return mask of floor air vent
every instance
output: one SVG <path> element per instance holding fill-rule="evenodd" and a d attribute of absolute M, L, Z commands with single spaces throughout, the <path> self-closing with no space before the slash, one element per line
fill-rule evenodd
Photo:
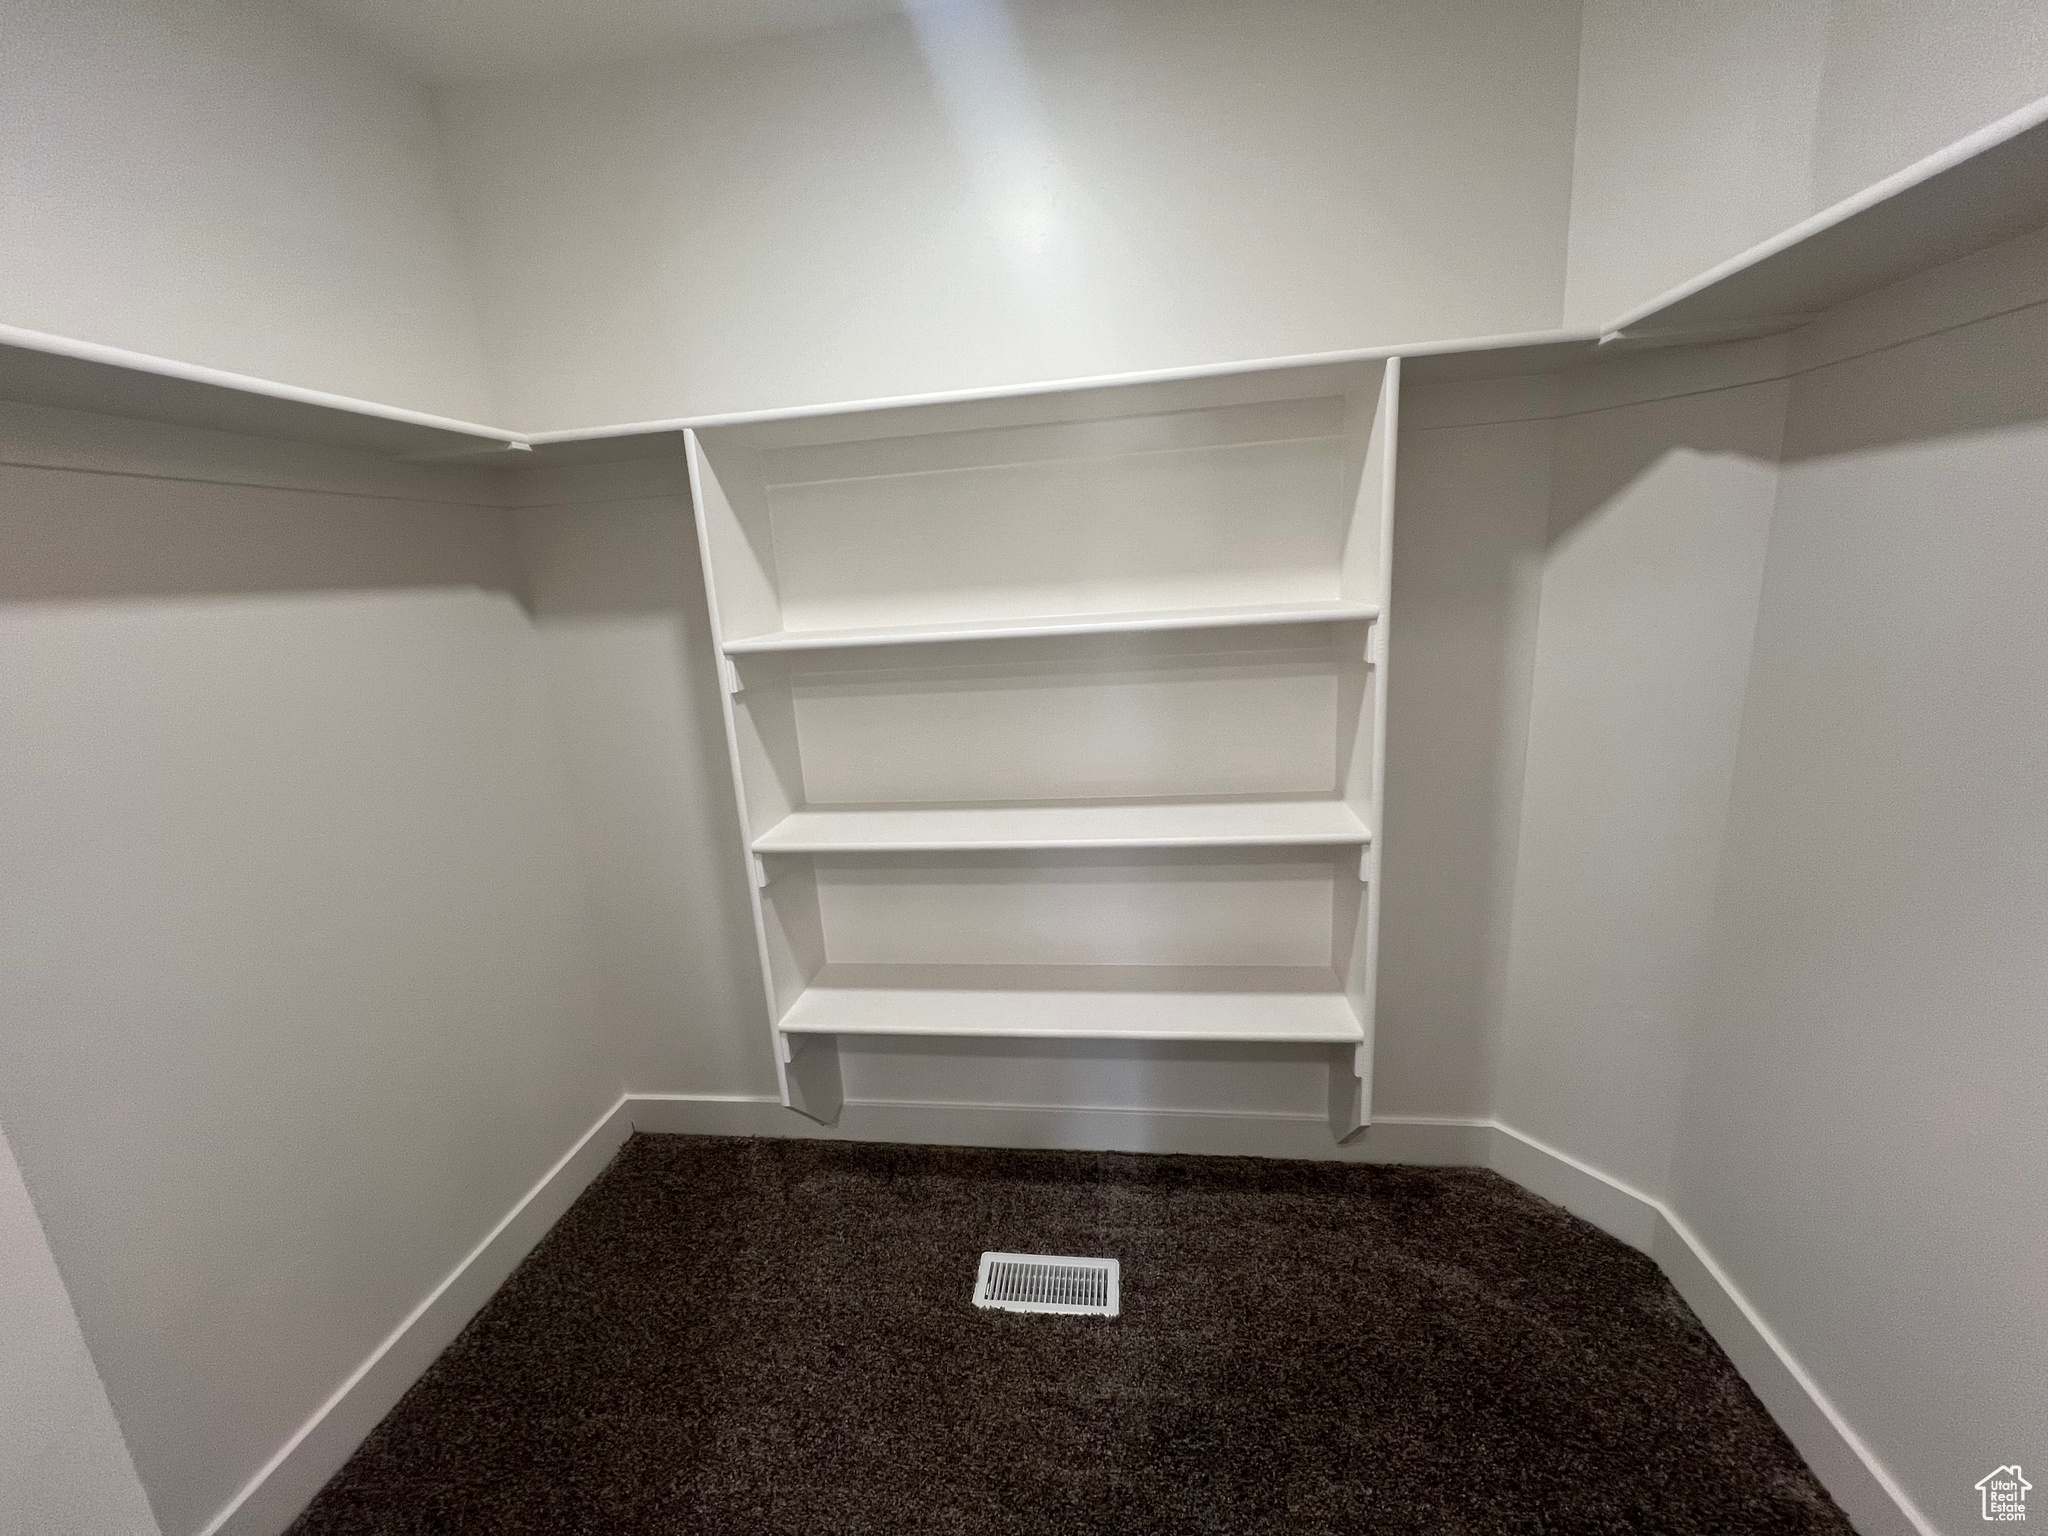
<path fill-rule="evenodd" d="M 976 1306 L 1022 1312 L 1118 1316 L 1120 1300 L 1120 1273 L 1117 1259 L 986 1252 L 982 1254 L 973 1300 Z"/>

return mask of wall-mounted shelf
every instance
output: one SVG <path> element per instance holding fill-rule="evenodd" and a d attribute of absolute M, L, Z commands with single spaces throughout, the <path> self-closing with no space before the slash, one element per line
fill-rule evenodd
<path fill-rule="evenodd" d="M 527 456 L 523 434 L 0 324 L 0 400 L 357 450 L 398 458 L 507 458 Z"/>
<path fill-rule="evenodd" d="M 753 848 L 761 853 L 1052 849 L 1067 848 L 1365 845 L 1371 832 L 1359 812 L 1341 799 L 1305 798 L 929 805 L 828 808 L 796 810 L 755 838 Z"/>
<path fill-rule="evenodd" d="M 1326 1051 L 1333 1131 L 1345 1137 L 1367 1119 L 1378 908 L 1377 806 L 1384 761 L 1384 686 L 1398 360 L 1205 372 L 1198 377 L 794 416 L 689 431 L 689 462 L 725 695 L 739 813 L 751 849 L 761 962 L 787 1104 L 828 1123 L 841 1104 L 837 1041 L 843 1037 L 1233 1042 Z"/>
<path fill-rule="evenodd" d="M 1203 366 L 1107 379 L 961 391 L 943 395 L 525 433 L 0 324 L 0 400 L 345 448 L 402 459 L 471 461 L 500 467 L 575 466 L 675 451 L 688 431 L 753 433 L 763 448 L 813 445 L 821 422 L 836 421 L 840 447 L 905 435 L 905 422 L 922 413 L 980 412 L 988 420 L 1086 416 L 1086 401 L 1116 394 L 1195 402 L 1232 395 L 1273 400 L 1247 382 L 1292 380 L 1403 358 L 1416 382 L 1556 371 L 1593 360 L 1598 341 L 1669 344 L 1786 331 L 1831 305 L 2048 224 L 2048 98 L 1984 128 L 1592 331 L 1554 331 L 1381 346 L 1259 363 Z M 1120 614 L 1058 613 L 830 626 L 807 622 L 734 630 L 723 641 L 731 652 L 916 642 L 1008 633 L 1058 634 L 1150 625 L 1286 622 L 1283 617 L 1163 616 L 1139 607 Z M 1285 603 L 1267 600 L 1245 606 L 1273 609 Z"/>
<path fill-rule="evenodd" d="M 2048 224 L 2048 100 L 2044 98 L 1769 239 L 1607 324 L 1602 331 L 1608 338 L 1671 343 L 1765 334 L 1792 329 L 1835 304 Z"/>
<path fill-rule="evenodd" d="M 1078 1040 L 1200 1041 L 1357 1046 L 1367 1038 L 1334 970 L 1303 967 L 860 965 L 825 964 L 780 1021 L 784 1033 Z"/>
<path fill-rule="evenodd" d="M 966 640 L 1046 637 L 1248 627 L 1367 620 L 1378 614 L 1375 605 L 1340 601 L 1313 601 L 1079 615 L 1030 616 L 905 625 L 876 625 L 838 629 L 783 631 L 728 640 L 723 647 L 727 654 L 914 644 L 935 644 Z"/>

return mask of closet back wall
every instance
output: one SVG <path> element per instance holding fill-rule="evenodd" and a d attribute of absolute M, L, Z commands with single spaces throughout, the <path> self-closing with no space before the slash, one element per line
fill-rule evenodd
<path fill-rule="evenodd" d="M 992 0 L 577 76 L 448 87 L 436 95 L 506 419 L 534 430 L 851 400 L 1551 327 L 1561 306 L 1578 49 L 1578 0 L 1302 0 L 1284 7 L 1233 1 L 999 4 Z"/>

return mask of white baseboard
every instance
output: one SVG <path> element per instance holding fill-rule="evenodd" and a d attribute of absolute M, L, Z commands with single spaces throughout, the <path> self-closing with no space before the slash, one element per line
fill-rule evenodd
<path fill-rule="evenodd" d="M 1490 1128 L 1492 1135 L 1487 1166 L 1642 1252 L 1651 1254 L 1659 1208 L 1655 1202 L 1561 1151 L 1495 1121 Z"/>
<path fill-rule="evenodd" d="M 285 1529 L 498 1288 L 611 1159 L 633 1128 L 624 1096 L 589 1129 L 281 1447 L 273 1457 L 202 1530 L 199 1536 L 274 1536 Z"/>
<path fill-rule="evenodd" d="M 932 1102 L 847 1100 L 837 1124 L 828 1128 L 785 1108 L 773 1097 L 666 1095 L 639 1095 L 630 1100 L 634 1129 L 657 1133 L 768 1136 L 940 1145 L 1236 1155 L 1451 1166 L 1485 1164 L 1490 1123 L 1475 1119 L 1381 1118 L 1342 1147 L 1333 1143 L 1327 1116 Z"/>
<path fill-rule="evenodd" d="M 1196 1153 L 1491 1168 L 1654 1258 L 1863 1536 L 1940 1536 L 1688 1228 L 1666 1206 L 1556 1148 L 1494 1120 L 1451 1117 L 1381 1117 L 1344 1146 L 1332 1143 L 1326 1116 L 928 1102 L 848 1101 L 837 1126 L 826 1128 L 760 1095 L 626 1095 L 579 1141 L 283 1447 L 199 1536 L 277 1536 L 604 1167 L 631 1131 L 901 1142 L 911 1144 Z"/>
<path fill-rule="evenodd" d="M 1660 1205 L 1652 1256 L 1722 1348 L 1862 1536 L 1941 1536 L 1936 1525 L 1926 1516 L 1683 1222 Z"/>

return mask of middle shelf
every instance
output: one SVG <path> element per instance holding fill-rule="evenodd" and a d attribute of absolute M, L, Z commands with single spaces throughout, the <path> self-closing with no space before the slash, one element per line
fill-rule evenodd
<path fill-rule="evenodd" d="M 1373 724 L 1370 650 L 1375 620 L 1223 629 L 1043 637 L 742 655 L 725 662 L 751 846 L 758 852 L 879 848 L 1368 841 Z"/>
<path fill-rule="evenodd" d="M 793 811 L 753 839 L 754 851 L 764 853 L 1110 848 L 1287 845 L 1364 845 L 1371 833 L 1360 813 L 1343 800 L 1325 796 L 1243 797 L 1178 800 L 1121 800 L 1088 802 L 978 803 L 815 807 Z"/>

